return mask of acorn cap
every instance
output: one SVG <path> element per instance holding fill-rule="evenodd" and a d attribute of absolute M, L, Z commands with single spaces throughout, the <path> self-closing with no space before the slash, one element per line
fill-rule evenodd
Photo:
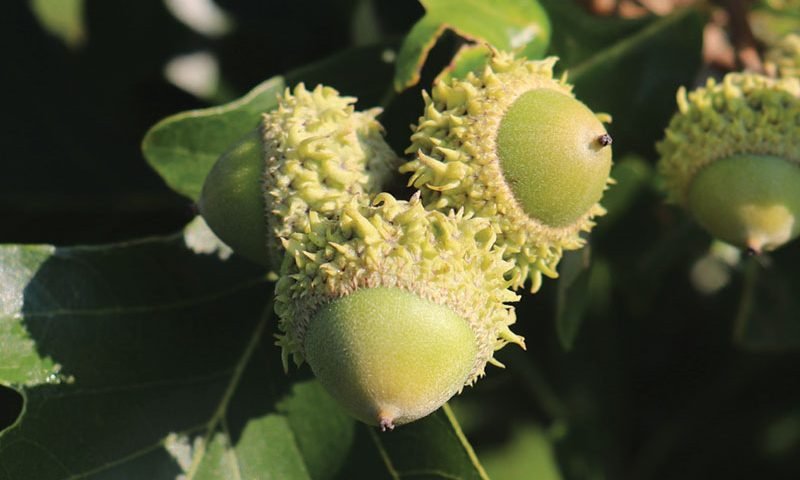
<path fill-rule="evenodd" d="M 729 73 L 720 84 L 710 77 L 705 86 L 688 93 L 684 87 L 679 88 L 677 95 L 678 112 L 674 115 L 665 131 L 665 138 L 655 146 L 661 156 L 659 170 L 665 181 L 665 187 L 670 201 L 686 206 L 691 185 L 698 172 L 714 162 L 738 155 L 749 154 L 779 157 L 794 163 L 800 163 L 800 125 L 796 122 L 800 104 L 800 82 L 794 79 L 773 80 L 754 73 Z"/>
<path fill-rule="evenodd" d="M 753 73 L 730 73 L 719 83 L 710 78 L 705 86 L 689 93 L 682 87 L 677 96 L 679 112 L 674 115 L 665 133 L 665 138 L 655 146 L 661 157 L 659 165 L 669 200 L 688 208 L 699 222 L 717 238 L 757 253 L 763 250 L 771 250 L 796 237 L 798 232 L 797 217 L 800 212 L 800 82 L 796 79 L 772 79 Z"/>
<path fill-rule="evenodd" d="M 405 151 L 417 157 L 401 166 L 400 171 L 413 173 L 408 183 L 422 190 L 423 201 L 429 209 L 443 211 L 462 207 L 470 214 L 490 219 L 506 258 L 516 263 L 511 275 L 513 289 L 520 287 L 530 278 L 533 292 L 539 289 L 542 274 L 552 278 L 557 277 L 556 267 L 564 249 L 578 249 L 586 242 L 579 235 L 594 225 L 592 218 L 605 212 L 598 202 L 609 181 L 611 162 L 611 140 L 601 122 L 610 120 L 607 115 L 597 115 L 575 99 L 565 78 L 553 79 L 554 57 L 539 61 L 516 59 L 510 54 L 495 51 L 489 63 L 479 75 L 470 73 L 465 79 L 453 79 L 435 84 L 430 95 L 424 92 L 425 112 L 411 137 L 412 145 Z"/>
<path fill-rule="evenodd" d="M 354 111 L 355 97 L 341 97 L 336 90 L 321 85 L 309 92 L 301 82 L 292 90 L 287 88 L 273 111 L 264 114 L 260 128 L 244 137 L 241 142 L 220 157 L 205 180 L 199 204 L 201 214 L 215 233 L 236 252 L 277 270 L 281 265 L 282 247 L 279 238 L 286 238 L 294 228 L 303 229 L 310 210 L 325 215 L 337 214 L 353 195 L 379 192 L 393 174 L 399 159 L 383 139 L 383 129 L 375 118 L 382 110 L 375 108 L 361 112 Z"/>
<path fill-rule="evenodd" d="M 342 97 L 334 88 L 321 85 L 309 92 L 301 82 L 292 90 L 286 89 L 276 109 L 264 114 L 261 127 L 266 165 L 263 182 L 268 224 L 273 234 L 268 237 L 276 249 L 281 248 L 278 239 L 288 238 L 293 231 L 305 231 L 308 227 L 308 218 L 310 211 L 325 216 L 339 213 L 352 197 L 364 193 L 378 193 L 394 172 L 399 159 L 383 139 L 383 128 L 375 117 L 382 111 L 379 107 L 360 112 L 354 111 L 355 97 Z"/>
<path fill-rule="evenodd" d="M 458 382 L 450 387 L 453 391 L 436 404 L 434 409 L 466 384 L 471 384 L 482 375 L 487 362 L 497 363 L 493 358 L 493 352 L 510 342 L 523 345 L 523 339 L 510 331 L 509 326 L 515 322 L 514 309 L 503 302 L 517 301 L 519 297 L 510 290 L 504 276 L 513 265 L 502 259 L 502 251 L 493 248 L 495 237 L 486 219 L 470 217 L 462 211 L 445 214 L 425 210 L 417 194 L 407 203 L 382 192 L 368 205 L 364 196 L 354 198 L 344 206 L 340 217 L 327 218 L 312 211 L 305 229 L 293 233 L 284 242 L 286 253 L 276 288 L 275 309 L 280 318 L 279 328 L 284 332 L 277 343 L 283 348 L 284 366 L 288 368 L 289 355 L 299 365 L 305 360 L 313 360 L 314 355 L 309 355 L 306 336 L 313 322 L 331 321 L 326 309 L 347 309 L 338 303 L 365 290 L 395 289 L 407 292 L 422 302 L 444 307 L 454 315 L 443 314 L 436 317 L 444 323 L 458 317 L 470 329 L 473 341 L 466 344 L 471 354 Z M 391 414 L 393 425 L 418 418 L 419 412 L 412 414 L 406 411 L 416 409 L 415 404 L 382 398 L 378 395 L 369 414 L 357 406 L 349 409 L 365 422 L 378 423 L 378 414 L 386 402 L 393 405 L 403 403 L 402 411 Z M 404 369 L 398 369 L 394 358 L 370 358 L 360 363 L 380 369 L 383 363 L 391 367 L 389 384 L 402 386 L 422 383 L 424 377 L 408 376 Z M 396 337 L 395 330 L 410 321 L 403 308 L 393 307 L 397 315 L 385 315 L 383 329 L 390 340 Z M 449 335 L 439 335 L 424 325 L 435 320 L 424 320 L 411 335 L 434 342 L 446 341 Z M 365 401 L 351 398 L 373 398 L 373 387 L 367 383 L 357 396 L 351 393 L 338 399 L 347 405 L 363 405 Z M 435 373 L 452 360 L 446 356 L 441 358 L 445 365 L 421 365 L 417 366 Z M 324 379 L 320 373 L 321 366 L 312 364 L 324 385 L 345 383 L 339 376 L 333 381 Z M 355 369 L 342 369 L 336 375 L 356 375 Z M 357 333 L 358 341 L 351 340 L 355 346 L 368 339 Z M 363 379 L 356 379 L 349 383 L 363 385 Z M 419 399 L 418 403 L 433 404 L 429 399 Z M 413 301 L 410 307 L 425 311 Z M 320 358 L 327 358 L 325 354 L 316 354 Z"/>

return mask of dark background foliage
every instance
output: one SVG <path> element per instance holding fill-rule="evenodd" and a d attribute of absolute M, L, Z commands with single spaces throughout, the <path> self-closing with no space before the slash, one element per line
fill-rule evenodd
<path fill-rule="evenodd" d="M 664 204 L 652 169 L 657 158 L 653 148 L 674 109 L 674 92 L 679 85 L 693 86 L 711 72 L 701 56 L 703 28 L 709 12 L 701 8 L 679 17 L 629 19 L 592 17 L 570 1 L 543 0 L 553 31 L 550 52 L 560 55 L 578 94 L 593 109 L 612 113 L 617 185 L 604 201 L 610 212 L 592 235 L 590 251 L 567 255 L 561 266 L 562 281 L 549 283 L 535 296 L 524 294 L 515 330 L 528 340 L 525 353 L 509 347 L 498 354 L 508 369 L 490 371 L 488 377 L 452 402 L 455 415 L 490 473 L 501 478 L 624 479 L 800 479 L 800 309 L 798 305 L 800 252 L 796 243 L 764 258 L 741 258 L 715 244 L 681 212 Z M 0 15 L 1 85 L 6 95 L 0 120 L 0 148 L 3 170 L 0 180 L 0 243 L 99 244 L 177 232 L 195 216 L 192 202 L 169 189 L 143 157 L 139 146 L 148 128 L 167 115 L 234 99 L 267 78 L 298 70 L 354 45 L 379 42 L 395 47 L 425 11 L 417 2 L 372 2 L 367 17 L 356 0 L 317 2 L 226 0 L 217 2 L 234 20 L 237 28 L 218 38 L 201 35 L 175 19 L 161 1 L 121 2 L 92 0 L 85 2 L 85 40 L 74 47 L 44 29 L 27 1 L 6 2 Z M 388 103 L 384 117 L 392 145 L 401 152 L 421 104 L 419 88 L 426 87 L 464 41 L 448 32 L 434 48 L 418 85 Z M 202 49 L 211 52 L 219 61 L 221 88 L 203 100 L 167 82 L 162 68 L 173 56 Z M 22 398 L 11 389 L 0 386 L 0 430 L 10 425 L 21 411 Z M 361 106 L 371 106 L 382 99 L 392 77 L 383 74 L 362 85 Z M 353 465 L 377 460 L 374 451 L 370 461 L 348 456 L 342 478 L 364 473 Z M 171 326 L 192 337 L 191 314 Z M 301 71 L 295 78 L 317 78 Z M 37 336 L 35 320 L 28 327 Z M 258 392 L 265 399 L 276 392 Z"/>

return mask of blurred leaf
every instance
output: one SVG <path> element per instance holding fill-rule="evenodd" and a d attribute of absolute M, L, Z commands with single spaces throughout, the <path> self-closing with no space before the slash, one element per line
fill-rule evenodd
<path fill-rule="evenodd" d="M 513 480 L 524 479 L 547 480 L 558 480 L 562 478 L 555 456 L 554 449 L 550 439 L 542 428 L 536 425 L 526 424 L 517 426 L 510 440 L 501 447 L 482 452 L 483 463 L 493 480 Z"/>
<path fill-rule="evenodd" d="M 748 258 L 744 263 L 744 280 L 739 309 L 735 322 L 734 339 L 739 346 L 747 349 L 759 351 L 780 351 L 800 348 L 800 298 L 797 294 L 797 287 L 800 283 L 800 276 L 796 267 L 800 258 L 797 249 L 791 249 L 795 245 L 790 245 L 775 253 L 775 257 L 764 260 L 754 257 Z"/>
<path fill-rule="evenodd" d="M 768 45 L 776 43 L 784 36 L 791 33 L 800 33 L 800 9 L 793 11 L 783 11 L 766 8 L 759 8 L 750 12 L 749 19 L 754 35 L 762 42 Z"/>
<path fill-rule="evenodd" d="M 545 9 L 553 27 L 552 36 L 548 53 L 557 55 L 562 63 L 570 68 L 575 66 L 619 41 L 634 34 L 652 20 L 652 18 L 638 19 L 633 20 L 614 17 L 602 17 L 590 14 L 574 0 L 538 0 Z"/>
<path fill-rule="evenodd" d="M 362 109 L 371 108 L 382 103 L 387 94 L 392 94 L 390 83 L 394 71 L 393 52 L 397 45 L 392 40 L 368 46 L 351 48 L 321 60 L 296 69 L 289 72 L 285 75 L 287 85 L 294 85 L 300 82 L 304 82 L 310 87 L 320 84 L 324 84 L 335 88 L 343 95 L 358 97 L 357 108 Z"/>
<path fill-rule="evenodd" d="M 354 46 L 364 46 L 376 43 L 380 40 L 381 35 L 380 28 L 380 23 L 375 5 L 372 0 L 357 0 L 351 23 L 351 35 Z"/>
<path fill-rule="evenodd" d="M 589 273 L 588 286 L 588 293 L 589 313 L 602 317 L 607 315 L 612 305 L 612 300 L 611 296 L 614 280 L 611 270 L 610 264 L 605 258 L 595 255 L 592 261 Z"/>
<path fill-rule="evenodd" d="M 788 17 L 794 16 L 795 18 L 800 19 L 800 4 L 795 0 L 757 0 L 753 2 L 752 9 L 756 11 L 769 11 L 778 14 L 784 15 Z"/>
<path fill-rule="evenodd" d="M 615 182 L 603 195 L 601 202 L 602 206 L 606 208 L 607 214 L 598 220 L 598 230 L 605 230 L 619 221 L 634 204 L 639 194 L 651 184 L 655 173 L 653 167 L 639 156 L 630 155 L 615 161 L 611 173 L 611 177 Z"/>
<path fill-rule="evenodd" d="M 779 416 L 776 415 L 765 429 L 762 435 L 762 443 L 761 447 L 765 454 L 773 457 L 777 457 L 795 455 L 800 452 L 800 409 L 795 408 L 788 412 L 784 412 Z"/>
<path fill-rule="evenodd" d="M 556 305 L 556 330 L 562 346 L 567 351 L 571 350 L 588 306 L 588 298 L 590 270 L 590 248 L 587 246 L 580 250 L 565 252 L 560 263 Z"/>
<path fill-rule="evenodd" d="M 30 0 L 31 7 L 43 28 L 53 35 L 59 37 L 68 47 L 75 48 L 84 43 L 86 39 L 86 31 L 84 19 L 85 0 Z"/>
<path fill-rule="evenodd" d="M 241 138 L 258 126 L 261 114 L 274 108 L 277 104 L 277 95 L 283 93 L 284 88 L 305 81 L 310 88 L 319 83 L 335 87 L 344 95 L 363 95 L 362 100 L 376 102 L 384 92 L 391 74 L 391 65 L 382 59 L 381 54 L 387 46 L 379 45 L 363 48 L 353 49 L 287 74 L 270 79 L 260 84 L 243 97 L 225 105 L 175 114 L 159 122 L 148 131 L 142 143 L 142 150 L 149 163 L 174 190 L 194 200 L 199 197 L 206 175 L 218 158 Z"/>
<path fill-rule="evenodd" d="M 662 137 L 664 128 L 676 108 L 675 93 L 680 85 L 691 85 L 701 64 L 701 55 L 705 15 L 695 8 L 684 8 L 664 17 L 650 17 L 636 20 L 602 19 L 590 16 L 572 2 L 556 0 L 542 0 L 554 25 L 553 52 L 561 58 L 560 67 L 568 70 L 570 81 L 574 84 L 576 96 L 594 110 L 611 114 L 614 121 L 609 127 L 617 155 L 633 151 L 648 157 L 653 156 L 653 143 Z"/>
<path fill-rule="evenodd" d="M 477 42 L 484 41 L 501 50 L 516 51 L 529 58 L 539 58 L 547 48 L 550 35 L 550 24 L 545 11 L 536 0 L 503 0 L 487 3 L 481 0 L 420 0 L 426 10 L 426 14 L 414 26 L 406 37 L 398 54 L 394 85 L 396 91 L 401 91 L 419 82 L 420 72 L 429 52 L 441 34 L 448 28 L 464 38 Z"/>
<path fill-rule="evenodd" d="M 6 91 L 13 91 L 4 104 L 5 114 L 0 122 L 0 143 L 6 157 L 19 160 L 5 163 L 4 175 L 0 181 L 0 206 L 7 221 L 4 240 L 65 243 L 80 242 L 101 243 L 156 232 L 172 232 L 191 216 L 183 213 L 187 202 L 168 190 L 142 159 L 139 147 L 144 132 L 160 116 L 198 104 L 196 100 L 169 85 L 163 77 L 163 66 L 169 57 L 196 39 L 186 37 L 186 31 L 166 10 L 163 2 L 85 2 L 86 42 L 81 48 L 70 50 L 57 38 L 42 30 L 29 0 L 5 2 L 0 21 L 0 44 L 21 48 L 4 48 L 4 60 L 14 68 L 4 69 L 0 82 Z M 49 2 L 65 9 L 70 0 L 56 0 Z"/>

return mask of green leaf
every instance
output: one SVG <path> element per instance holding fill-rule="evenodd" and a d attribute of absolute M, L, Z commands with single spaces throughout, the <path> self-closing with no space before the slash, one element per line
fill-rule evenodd
<path fill-rule="evenodd" d="M 148 131 L 142 143 L 142 150 L 149 163 L 162 177 L 172 189 L 194 200 L 198 200 L 206 175 L 220 155 L 251 130 L 257 127 L 261 114 L 277 106 L 277 96 L 285 88 L 284 77 L 275 77 L 260 84 L 243 97 L 227 104 L 200 110 L 184 112 L 168 117 L 155 125 Z"/>
<path fill-rule="evenodd" d="M 446 82 L 454 78 L 462 78 L 466 77 L 468 73 L 476 73 L 488 63 L 491 53 L 490 49 L 485 44 L 469 44 L 467 45 L 462 45 L 453 57 L 450 63 L 435 79 L 433 83 Z"/>
<path fill-rule="evenodd" d="M 483 454 L 484 463 L 493 480 L 514 480 L 528 478 L 539 480 L 561 480 L 562 476 L 559 470 L 552 441 L 547 434 L 540 426 L 533 424 L 516 425 L 511 439 L 500 448 L 492 449 Z"/>
<path fill-rule="evenodd" d="M 597 231 L 605 231 L 622 219 L 628 211 L 632 208 L 642 192 L 653 185 L 653 179 L 655 175 L 654 168 L 639 156 L 629 155 L 615 161 L 612 169 L 611 176 L 615 183 L 603 194 L 601 204 L 607 211 L 606 215 L 598 219 Z"/>
<path fill-rule="evenodd" d="M 262 271 L 232 257 L 223 261 L 229 252 L 216 247 L 203 222 L 196 222 L 182 235 L 98 247 L 0 246 L 0 333 L 0 382 L 21 391 L 26 403 L 19 421 L 0 435 L 0 479 L 34 478 L 38 480 L 76 478 L 172 478 L 183 473 L 188 478 L 330 478 L 340 468 L 349 451 L 355 426 L 316 382 L 294 372 L 291 378 L 282 372 L 279 352 L 271 340 L 270 287 Z"/>
<path fill-rule="evenodd" d="M 310 87 L 320 83 L 332 86 L 345 95 L 358 95 L 371 108 L 385 92 L 391 73 L 391 66 L 382 55 L 387 45 L 375 46 L 352 49 L 282 76 L 274 77 L 261 83 L 243 97 L 224 105 L 204 109 L 178 113 L 159 122 L 148 131 L 142 143 L 142 150 L 149 163 L 172 189 L 194 200 L 198 199 L 206 176 L 217 159 L 240 139 L 257 127 L 262 113 L 272 110 L 277 104 L 277 96 L 286 87 L 305 81 Z"/>
<path fill-rule="evenodd" d="M 414 26 L 406 37 L 398 54 L 394 85 L 398 92 L 419 83 L 420 72 L 429 52 L 443 32 L 448 29 L 467 39 L 478 42 L 487 42 L 500 50 L 515 51 L 529 58 L 539 58 L 546 51 L 550 35 L 550 23 L 544 10 L 536 0 L 504 0 L 488 3 L 481 0 L 420 0 L 426 10 L 426 14 Z"/>
<path fill-rule="evenodd" d="M 84 19 L 85 0 L 30 0 L 30 6 L 44 29 L 58 37 L 69 47 L 74 48 L 83 44 L 86 39 L 86 31 Z"/>

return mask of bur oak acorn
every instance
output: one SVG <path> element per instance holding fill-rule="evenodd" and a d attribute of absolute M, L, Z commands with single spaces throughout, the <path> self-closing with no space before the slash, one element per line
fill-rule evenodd
<path fill-rule="evenodd" d="M 510 54 L 494 51 L 489 63 L 479 74 L 470 73 L 465 79 L 453 79 L 436 84 L 430 94 L 424 92 L 425 109 L 411 137 L 412 145 L 406 150 L 415 157 L 401 167 L 401 172 L 412 173 L 408 184 L 421 189 L 423 202 L 431 209 L 441 211 L 456 208 L 490 220 L 498 235 L 497 243 L 515 265 L 511 275 L 513 288 L 517 288 L 530 280 L 533 292 L 540 288 L 542 275 L 555 278 L 557 264 L 564 250 L 580 248 L 586 241 L 580 236 L 594 225 L 593 218 L 605 213 L 599 202 L 609 182 L 612 155 L 611 138 L 602 123 L 611 119 L 606 115 L 596 114 L 573 96 L 565 78 L 553 79 L 554 58 L 536 61 L 515 58 Z"/>
<path fill-rule="evenodd" d="M 338 217 L 310 216 L 309 230 L 293 232 L 285 243 L 286 253 L 276 288 L 276 307 L 282 332 L 279 342 L 283 349 L 285 366 L 291 357 L 297 365 L 307 361 L 322 384 L 356 418 L 385 429 L 413 421 L 436 410 L 453 395 L 482 376 L 487 363 L 498 364 L 492 354 L 509 342 L 524 346 L 524 342 L 508 328 L 515 322 L 514 308 L 505 304 L 519 299 L 503 276 L 513 267 L 494 245 L 495 237 L 487 220 L 452 211 L 448 214 L 425 210 L 416 194 L 408 203 L 382 192 L 371 203 L 355 196 Z"/>
<path fill-rule="evenodd" d="M 800 83 L 797 78 L 773 79 L 753 73 L 730 73 L 719 83 L 710 78 L 705 86 L 688 93 L 681 87 L 677 96 L 679 110 L 670 121 L 663 140 L 656 145 L 660 156 L 659 169 L 663 177 L 669 200 L 687 208 L 701 226 L 715 237 L 752 253 L 773 250 L 797 237 L 800 232 Z"/>
<path fill-rule="evenodd" d="M 282 252 L 279 239 L 288 236 L 292 231 L 306 228 L 308 211 L 314 211 L 324 215 L 336 214 L 353 195 L 364 193 L 378 193 L 394 172 L 399 159 L 383 139 L 383 128 L 376 119 L 381 110 L 377 108 L 364 111 L 354 111 L 355 98 L 342 96 L 333 88 L 320 85 L 310 91 L 301 83 L 291 89 L 286 89 L 274 110 L 264 114 L 260 126 L 218 160 L 205 180 L 199 203 L 199 211 L 213 231 L 236 252 L 276 270 L 280 267 Z"/>

